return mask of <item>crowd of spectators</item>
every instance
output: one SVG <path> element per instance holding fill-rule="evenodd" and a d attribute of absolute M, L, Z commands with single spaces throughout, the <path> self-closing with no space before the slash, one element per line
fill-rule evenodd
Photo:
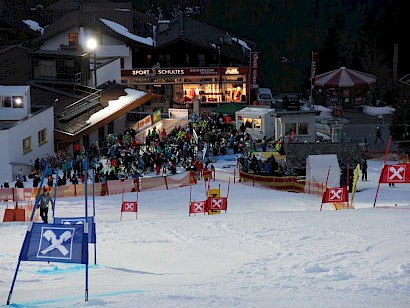
<path fill-rule="evenodd" d="M 246 131 L 246 126 L 242 125 L 238 130 L 232 125 L 230 117 L 222 114 L 204 112 L 199 115 L 193 114 L 186 127 L 176 126 L 168 133 L 164 127 L 160 130 L 155 127 L 147 131 L 144 142 L 139 142 L 136 138 L 136 131 L 132 129 L 116 134 L 109 134 L 105 139 L 104 146 L 100 148 L 95 144 L 91 144 L 89 148 L 82 150 L 78 142 L 73 145 L 73 153 L 61 153 L 38 158 L 33 163 L 33 172 L 29 176 L 33 181 L 33 187 L 38 187 L 41 176 L 48 164 L 45 184 L 51 187 L 55 184 L 60 185 L 84 183 L 85 175 L 83 164 L 84 155 L 88 157 L 89 168 L 95 170 L 95 182 L 105 182 L 109 180 L 119 180 L 149 176 L 171 175 L 184 170 L 198 170 L 198 166 L 207 165 L 214 161 L 215 156 L 224 155 L 230 150 L 235 154 L 241 154 L 239 159 L 245 172 L 254 172 L 259 174 L 278 175 L 282 173 L 273 156 L 264 162 L 251 154 L 257 150 L 255 144 L 250 135 Z M 16 187 L 24 187 L 25 178 L 20 175 L 16 180 Z M 283 152 L 280 139 L 275 145 L 277 150 Z M 262 140 L 262 150 L 266 151 L 266 140 Z M 58 174 L 56 170 L 62 170 Z"/>

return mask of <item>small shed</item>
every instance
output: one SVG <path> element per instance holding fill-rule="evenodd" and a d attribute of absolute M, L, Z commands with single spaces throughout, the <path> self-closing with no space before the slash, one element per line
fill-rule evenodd
<path fill-rule="evenodd" d="M 275 119 L 273 115 L 275 111 L 274 109 L 263 108 L 253 107 L 246 107 L 242 109 L 235 112 L 235 117 L 236 129 L 239 130 L 242 123 L 247 127 L 246 132 L 249 133 L 254 140 L 261 140 L 265 137 L 269 139 L 275 136 Z"/>
<path fill-rule="evenodd" d="M 283 136 L 285 143 L 294 142 L 315 142 L 316 138 L 316 132 L 315 115 L 319 115 L 321 111 L 313 110 L 300 110 L 298 111 L 282 111 L 272 112 L 271 115 L 275 120 L 275 128 L 276 126 L 275 139 L 277 140 Z"/>

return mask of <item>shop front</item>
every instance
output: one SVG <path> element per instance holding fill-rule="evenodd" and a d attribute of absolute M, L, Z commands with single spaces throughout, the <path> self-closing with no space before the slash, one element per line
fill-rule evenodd
<path fill-rule="evenodd" d="M 130 85 L 139 90 L 151 92 L 161 91 L 165 101 L 171 104 L 180 102 L 189 103 L 189 102 L 198 101 L 202 104 L 228 102 L 246 102 L 249 91 L 248 80 L 249 67 L 212 67 L 208 68 L 170 68 L 121 70 L 122 79 L 121 83 Z"/>

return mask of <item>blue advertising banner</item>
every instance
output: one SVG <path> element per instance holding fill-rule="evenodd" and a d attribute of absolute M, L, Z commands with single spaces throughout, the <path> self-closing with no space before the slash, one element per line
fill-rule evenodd
<path fill-rule="evenodd" d="M 86 219 L 85 217 L 54 217 L 54 222 L 55 224 L 74 225 L 83 224 L 85 223 Z M 88 242 L 91 243 L 96 243 L 96 229 L 93 216 L 89 216 L 88 218 L 87 216 L 88 228 Z"/>
<path fill-rule="evenodd" d="M 66 263 L 71 263 L 88 264 L 88 249 L 87 232 L 84 231 L 86 225 L 82 224 L 71 225 L 55 224 L 33 223 L 26 234 L 20 254 L 19 259 L 21 261 L 59 262 Z"/>

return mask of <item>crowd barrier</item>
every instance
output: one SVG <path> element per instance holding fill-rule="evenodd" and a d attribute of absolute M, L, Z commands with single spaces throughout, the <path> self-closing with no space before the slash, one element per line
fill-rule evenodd
<path fill-rule="evenodd" d="M 169 189 L 196 184 L 196 180 L 193 172 L 191 171 L 169 176 L 147 177 L 142 177 L 134 179 L 116 180 L 107 181 L 107 183 L 88 183 L 87 187 L 88 191 L 88 195 L 93 195 L 93 185 L 94 187 L 94 194 L 97 196 L 102 196 L 114 194 L 121 194 L 125 192 L 143 191 L 157 189 Z M 37 196 L 38 188 L 2 188 L 0 191 L 0 202 L 11 203 L 21 202 L 34 203 Z M 63 198 L 83 196 L 85 195 L 85 184 L 71 184 L 71 185 L 57 186 L 57 198 Z M 55 187 L 49 188 L 51 197 L 54 197 L 55 193 Z"/>
<path fill-rule="evenodd" d="M 325 184 L 316 182 L 308 181 L 292 176 L 287 176 L 281 177 L 261 175 L 256 174 L 246 173 L 240 169 L 239 172 L 240 182 L 251 182 L 253 186 L 260 185 L 270 187 L 273 189 L 280 190 L 302 193 L 312 194 L 317 196 L 322 197 L 325 189 Z"/>

